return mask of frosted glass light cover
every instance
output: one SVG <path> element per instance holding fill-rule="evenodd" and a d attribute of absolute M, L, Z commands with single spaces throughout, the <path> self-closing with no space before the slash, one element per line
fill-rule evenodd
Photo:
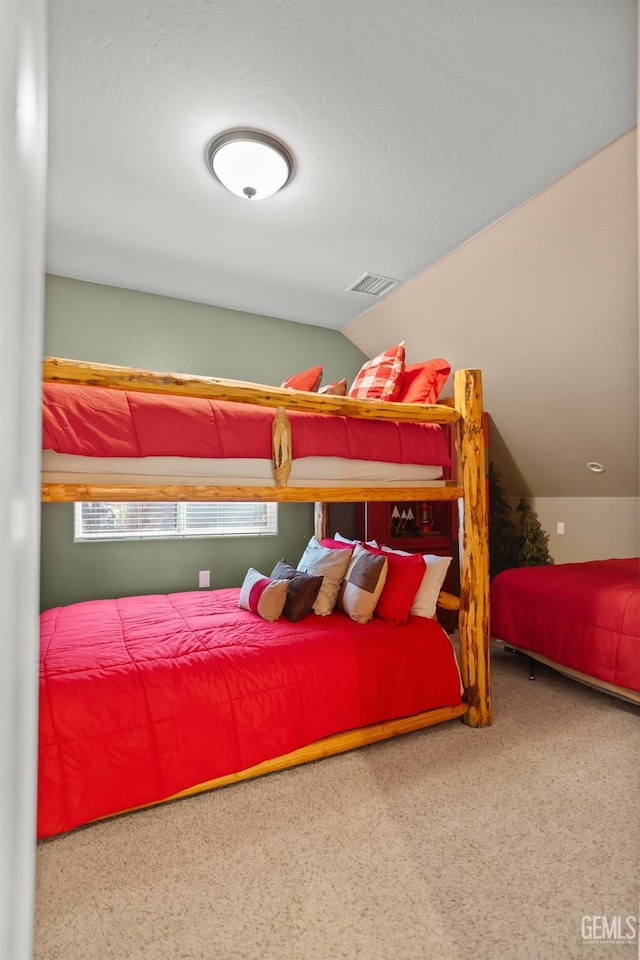
<path fill-rule="evenodd" d="M 290 165 L 280 151 L 266 143 L 258 141 L 236 139 L 224 143 L 215 150 L 212 159 L 212 168 L 215 175 L 228 190 L 238 196 L 249 199 L 263 199 L 276 193 L 288 180 L 291 172 Z"/>

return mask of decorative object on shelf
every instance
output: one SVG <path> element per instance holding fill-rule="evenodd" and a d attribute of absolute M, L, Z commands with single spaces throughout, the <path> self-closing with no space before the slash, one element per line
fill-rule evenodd
<path fill-rule="evenodd" d="M 390 521 L 390 535 L 393 537 L 413 537 L 421 535 L 416 522 L 416 515 L 411 504 L 401 505 L 395 504 L 391 512 Z"/>
<path fill-rule="evenodd" d="M 454 544 L 457 539 L 457 504 L 443 501 L 411 501 L 387 504 L 381 503 L 371 503 L 363 504 L 356 522 L 356 534 L 361 539 L 375 540 L 380 543 L 410 551 L 435 553 L 450 556 L 454 555 Z"/>
<path fill-rule="evenodd" d="M 416 503 L 417 515 L 417 523 L 419 530 L 423 535 L 431 533 L 434 525 L 432 508 L 429 501 L 420 501 Z"/>
<path fill-rule="evenodd" d="M 416 538 L 439 535 L 440 531 L 436 529 L 432 502 L 426 501 L 418 501 L 405 504 L 395 504 L 391 510 L 389 528 L 389 535 L 393 537 Z"/>
<path fill-rule="evenodd" d="M 411 507 L 409 506 L 406 512 L 406 517 L 405 532 L 412 532 L 412 530 L 415 526 L 414 520 L 415 518 L 414 513 Z"/>

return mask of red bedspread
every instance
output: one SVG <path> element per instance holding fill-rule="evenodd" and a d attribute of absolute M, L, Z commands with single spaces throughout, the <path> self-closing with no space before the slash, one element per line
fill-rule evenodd
<path fill-rule="evenodd" d="M 122 457 L 171 456 L 217 458 L 271 458 L 274 409 L 241 403 L 159 395 L 91 387 L 45 383 L 43 389 L 43 448 L 66 454 L 100 457 Z M 439 424 L 377 421 L 288 411 L 292 427 L 292 453 L 294 458 L 321 456 L 440 466 L 449 466 L 450 460 L 446 436 Z"/>
<path fill-rule="evenodd" d="M 618 686 L 640 692 L 640 558 L 631 558 L 513 569 L 501 572 L 491 585 L 491 635 L 514 646 L 540 654 L 562 665 Z"/>
<path fill-rule="evenodd" d="M 325 618 L 310 614 L 297 624 L 282 619 L 271 624 L 238 607 L 238 588 L 93 601 L 51 609 L 41 614 L 41 668 L 38 836 L 47 837 L 109 814 L 169 797 L 176 792 L 288 752 L 333 733 L 461 702 L 459 675 L 450 639 L 436 622 L 414 616 L 407 625 L 392 628 L 378 618 L 363 626 L 336 612 Z"/>

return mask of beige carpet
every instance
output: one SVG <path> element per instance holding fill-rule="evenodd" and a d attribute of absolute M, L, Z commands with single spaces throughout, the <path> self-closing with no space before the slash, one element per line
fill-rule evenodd
<path fill-rule="evenodd" d="M 528 681 L 526 662 L 498 649 L 493 659 L 494 726 L 474 731 L 456 721 L 296 769 L 94 825 L 38 845 L 35 960 L 376 960 L 538 960 L 638 958 L 638 938 L 619 943 L 585 940 L 581 935 L 582 916 L 638 917 L 640 886 L 640 710 L 539 667 L 537 681 Z"/>

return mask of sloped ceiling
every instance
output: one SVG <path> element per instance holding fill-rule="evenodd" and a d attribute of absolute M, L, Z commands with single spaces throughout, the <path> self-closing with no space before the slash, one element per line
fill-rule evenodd
<path fill-rule="evenodd" d="M 636 496 L 638 492 L 638 391 L 636 163 L 636 0 L 226 0 L 109 0 L 49 0 L 50 124 L 47 243 L 47 272 L 339 329 L 369 356 L 404 337 L 410 361 L 443 354 L 455 366 L 482 366 L 492 425 L 492 457 L 504 472 L 512 493 L 554 496 Z M 213 135 L 234 126 L 258 127 L 279 136 L 293 151 L 297 170 L 289 185 L 269 201 L 250 202 L 228 194 L 205 168 L 204 149 Z M 381 302 L 345 289 L 367 271 L 393 277 L 403 284 Z M 582 273 L 577 260 L 562 274 L 567 249 L 577 248 L 589 236 Z M 605 461 L 604 475 L 586 475 L 585 460 Z"/>
<path fill-rule="evenodd" d="M 551 497 L 638 496 L 639 436 L 638 347 L 637 144 L 632 130 L 426 271 L 343 330 L 365 352 L 374 354 L 389 345 L 390 330 L 401 330 L 410 363 L 441 355 L 455 368 L 474 367 L 482 369 L 485 407 L 490 415 L 490 454 L 511 494 Z M 586 467 L 589 462 L 602 463 L 605 473 L 593 473 Z"/>

